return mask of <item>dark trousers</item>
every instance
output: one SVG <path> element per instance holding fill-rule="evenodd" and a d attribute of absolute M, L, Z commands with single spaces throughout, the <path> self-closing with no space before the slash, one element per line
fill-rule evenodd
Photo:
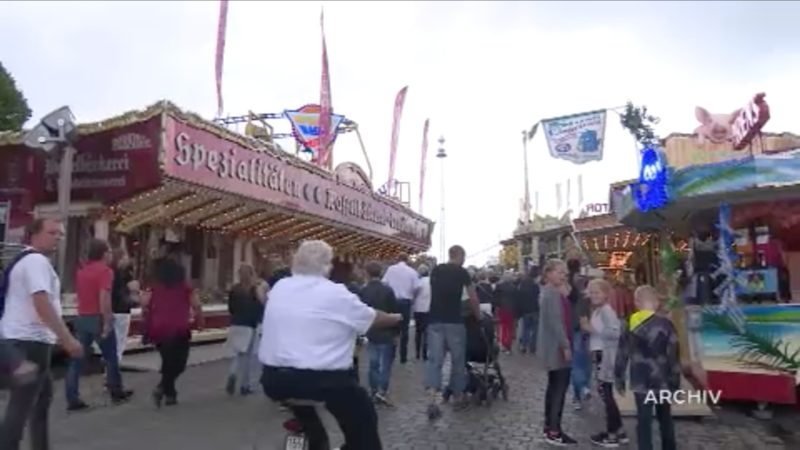
<path fill-rule="evenodd" d="M 421 358 L 427 361 L 427 335 L 428 313 L 418 312 L 414 312 L 415 330 L 415 348 L 416 360 Z"/>
<path fill-rule="evenodd" d="M 39 369 L 37 378 L 34 382 L 20 386 L 11 385 L 9 399 L 3 421 L 0 427 L 0 450 L 19 450 L 26 424 L 29 424 L 29 428 L 32 450 L 50 450 L 50 445 L 48 424 L 49 420 L 49 408 L 52 400 L 53 392 L 50 364 L 52 352 L 52 345 L 28 341 L 6 341 L 17 349 L 28 360 L 36 364 Z"/>
<path fill-rule="evenodd" d="M 3 387 L 10 382 L 13 376 L 13 372 L 17 370 L 24 360 L 22 354 L 11 342 L 4 340 L 0 340 L 0 379 L 2 383 L 0 387 Z"/>
<path fill-rule="evenodd" d="M 662 450 L 676 450 L 676 443 L 674 425 L 671 413 L 671 407 L 668 403 L 656 404 L 646 402 L 647 393 L 634 393 L 637 412 L 637 438 L 639 450 L 653 450 L 652 433 L 653 410 L 655 409 L 655 414 L 659 424 L 662 446 Z"/>
<path fill-rule="evenodd" d="M 185 371 L 188 359 L 190 347 L 190 334 L 179 335 L 156 344 L 161 358 L 161 380 L 158 386 L 165 396 L 173 398 L 177 396 L 175 384 L 178 377 Z"/>
<path fill-rule="evenodd" d="M 400 354 L 400 362 L 403 363 L 407 362 L 407 355 L 409 336 L 409 331 L 411 315 L 411 300 L 405 299 L 398 299 L 398 303 L 403 319 L 401 325 Z"/>
<path fill-rule="evenodd" d="M 350 371 L 316 371 L 286 368 L 276 368 L 266 366 L 262 376 L 262 383 L 266 395 L 277 402 L 291 399 L 321 401 L 337 421 L 344 435 L 345 443 L 341 450 L 381 450 L 382 446 L 378 432 L 378 417 L 369 395 L 353 378 Z M 301 424 L 309 441 L 309 450 L 329 450 L 329 438 L 314 406 L 290 406 L 295 416 Z"/>
<path fill-rule="evenodd" d="M 613 392 L 613 383 L 604 381 L 597 379 L 597 385 L 598 393 L 604 405 L 605 409 L 607 429 L 605 430 L 609 433 L 619 433 L 622 428 L 622 423 L 621 414 L 615 399 Z M 592 354 L 597 373 L 599 373 L 602 362 L 603 355 L 603 351 L 593 351 Z"/>
<path fill-rule="evenodd" d="M 548 372 L 548 379 L 545 397 L 545 423 L 544 428 L 546 432 L 561 432 L 561 422 L 564 406 L 566 394 L 570 384 L 571 368 L 563 368 L 565 369 L 552 370 Z"/>

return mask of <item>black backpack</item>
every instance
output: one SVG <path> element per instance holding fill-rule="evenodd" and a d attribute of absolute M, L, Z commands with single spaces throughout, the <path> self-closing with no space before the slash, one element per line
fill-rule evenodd
<path fill-rule="evenodd" d="M 10 276 L 11 272 L 15 265 L 25 257 L 31 254 L 41 252 L 31 249 L 27 249 L 16 255 L 4 269 L 0 278 L 0 319 L 3 317 L 6 303 L 6 297 L 8 292 Z"/>

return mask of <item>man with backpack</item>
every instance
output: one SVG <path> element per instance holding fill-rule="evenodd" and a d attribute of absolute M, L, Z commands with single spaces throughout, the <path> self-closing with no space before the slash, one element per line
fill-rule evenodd
<path fill-rule="evenodd" d="M 62 225 L 58 220 L 40 218 L 33 221 L 28 231 L 30 246 L 17 256 L 5 270 L 0 297 L 0 309 L 2 316 L 0 323 L 0 333 L 5 341 L 6 348 L 14 348 L 22 357 L 38 366 L 35 379 L 29 383 L 12 385 L 5 415 L 0 430 L 0 450 L 15 450 L 19 447 L 26 424 L 30 424 L 31 446 L 33 450 L 46 450 L 50 448 L 48 431 L 49 409 L 52 398 L 52 383 L 50 365 L 53 347 L 58 341 L 70 355 L 77 358 L 83 354 L 83 347 L 72 335 L 61 317 L 61 287 L 59 278 L 45 254 L 53 253 L 63 235 Z"/>

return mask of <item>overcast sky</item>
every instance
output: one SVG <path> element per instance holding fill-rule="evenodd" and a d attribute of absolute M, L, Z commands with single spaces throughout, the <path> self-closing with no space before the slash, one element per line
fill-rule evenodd
<path fill-rule="evenodd" d="M 397 178 L 411 182 L 414 209 L 418 209 L 420 151 L 424 119 L 431 118 L 430 147 L 423 214 L 440 221 L 440 167 L 435 155 L 439 135 L 446 138 L 446 243 L 464 245 L 473 263 L 481 263 L 498 249 L 482 252 L 513 232 L 523 191 L 521 131 L 544 118 L 622 105 L 628 100 L 647 105 L 662 119 L 659 133 L 690 132 L 697 126 L 693 108 L 700 104 L 713 113 L 726 113 L 743 106 L 755 92 L 765 91 L 773 113 L 767 131 L 800 131 L 800 35 L 795 31 L 800 2 L 752 2 L 396 2 L 324 2 L 334 110 L 359 123 L 374 169 L 376 187 L 387 180 L 393 102 L 398 89 L 409 84 L 398 149 Z M 211 119 L 215 112 L 214 63 L 218 2 L 0 2 L 0 59 L 24 91 L 36 117 L 67 103 L 81 121 L 93 121 L 166 99 Z M 321 47 L 319 29 L 320 2 L 230 2 L 224 82 L 225 113 L 279 112 L 319 101 Z M 583 173 L 586 201 L 606 202 L 609 183 L 635 177 L 637 162 L 633 143 L 612 113 L 608 119 L 605 161 L 579 166 L 550 159 L 542 135 L 529 144 L 531 191 L 540 191 L 540 213 L 555 212 L 554 184 Z M 352 161 L 364 165 L 355 135 L 342 135 L 335 148 L 335 162 Z M 438 255 L 438 229 L 433 238 L 432 252 Z M 282 131 L 288 131 L 288 123 L 274 124 Z"/>

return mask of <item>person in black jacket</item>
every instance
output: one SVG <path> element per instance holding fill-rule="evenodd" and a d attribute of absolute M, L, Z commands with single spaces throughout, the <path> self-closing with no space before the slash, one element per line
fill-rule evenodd
<path fill-rule="evenodd" d="M 532 354 L 536 352 L 536 329 L 539 318 L 539 295 L 540 291 L 538 281 L 539 271 L 538 267 L 534 266 L 528 272 L 521 281 L 517 290 L 517 313 L 521 319 L 521 323 L 519 337 L 519 342 L 522 353 L 530 352 Z"/>
<path fill-rule="evenodd" d="M 400 329 L 396 328 L 372 329 L 367 334 L 368 343 L 369 364 L 368 377 L 373 396 L 376 402 L 389 406 L 392 404 L 388 397 L 388 391 L 393 360 L 395 356 L 396 344 Z M 369 280 L 360 293 L 361 300 L 374 309 L 388 313 L 400 313 L 400 306 L 392 289 L 381 281 L 383 273 L 382 267 L 377 263 L 369 263 L 366 268 Z"/>
<path fill-rule="evenodd" d="M 239 282 L 230 290 L 228 306 L 231 321 L 229 329 L 228 344 L 232 354 L 232 359 L 226 386 L 226 390 L 230 396 L 234 394 L 238 376 L 240 384 L 240 392 L 242 396 L 252 394 L 250 371 L 251 362 L 254 358 L 257 347 L 258 336 L 257 329 L 262 320 L 264 314 L 265 288 L 261 286 L 252 265 L 242 264 L 239 269 Z"/>

